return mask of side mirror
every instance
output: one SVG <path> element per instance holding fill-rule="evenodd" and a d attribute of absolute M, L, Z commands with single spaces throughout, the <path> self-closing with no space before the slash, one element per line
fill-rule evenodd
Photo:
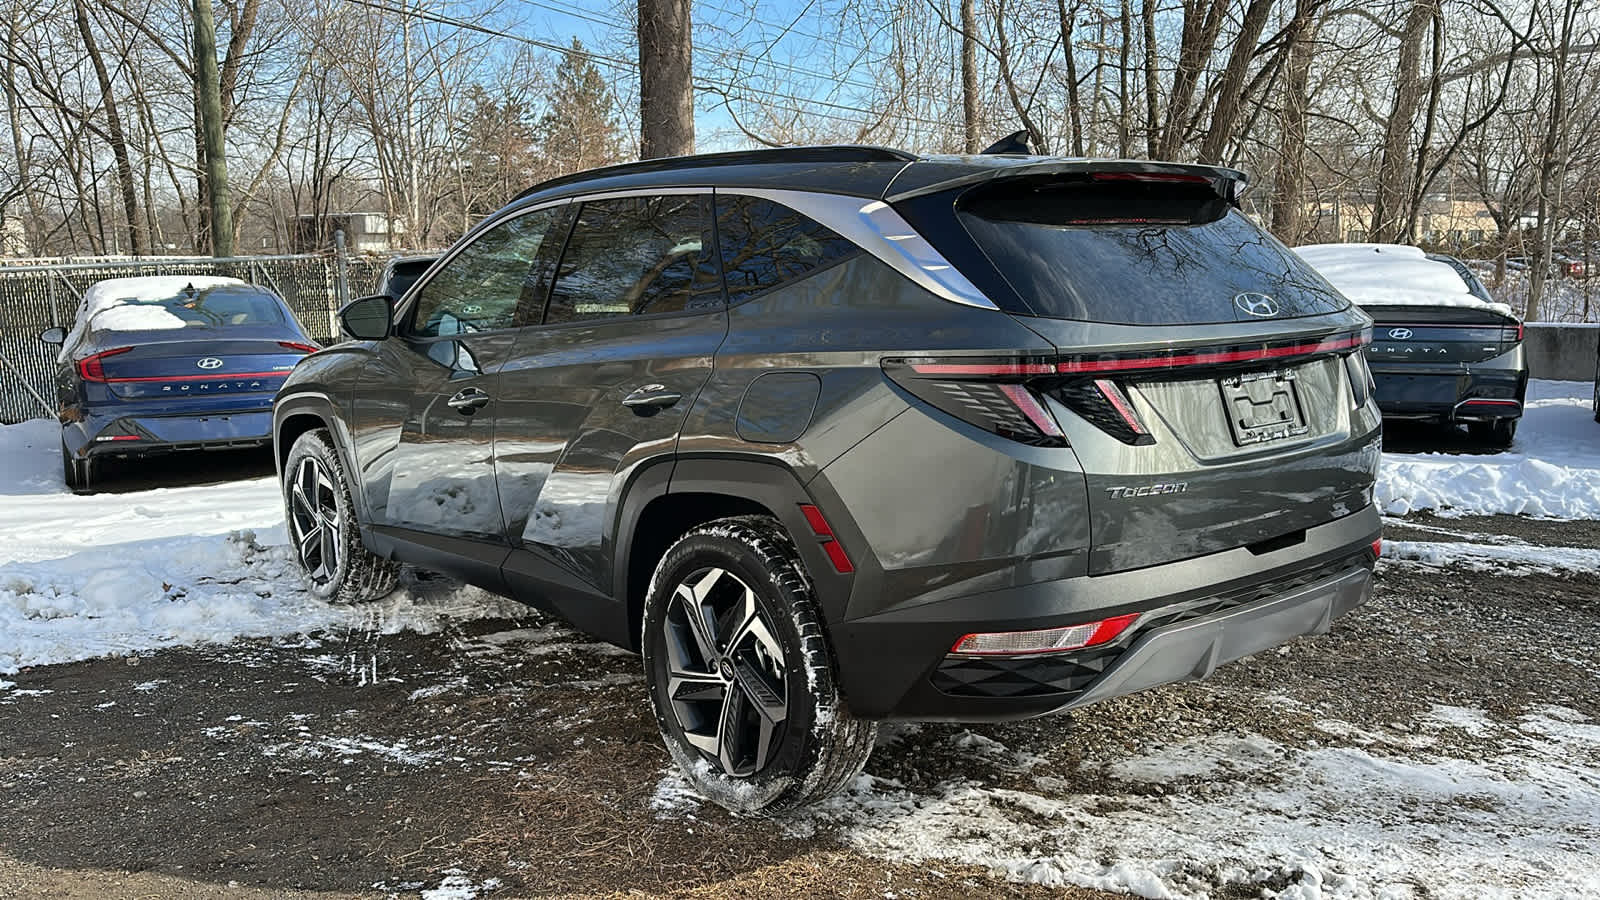
<path fill-rule="evenodd" d="M 381 340 L 389 336 L 393 327 L 393 299 L 385 295 L 374 295 L 355 299 L 339 310 L 339 320 L 343 331 L 352 338 L 359 340 Z"/>
<path fill-rule="evenodd" d="M 66 332 L 64 328 L 58 327 L 52 327 L 40 333 L 38 337 L 43 342 L 48 344 L 57 345 L 63 344 L 66 336 Z"/>

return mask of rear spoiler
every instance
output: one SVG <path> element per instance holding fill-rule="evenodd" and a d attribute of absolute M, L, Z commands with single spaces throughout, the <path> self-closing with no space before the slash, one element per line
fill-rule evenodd
<path fill-rule="evenodd" d="M 1250 179 L 1244 172 L 1224 167 L 1138 160 L 1101 160 L 1058 158 L 1045 158 L 1037 162 L 999 166 L 922 186 L 884 197 L 885 202 L 892 204 L 957 188 L 970 187 L 1003 179 L 1044 175 L 1076 175 L 1105 176 L 1109 179 L 1143 180 L 1204 181 L 1224 200 L 1236 206 Z"/>

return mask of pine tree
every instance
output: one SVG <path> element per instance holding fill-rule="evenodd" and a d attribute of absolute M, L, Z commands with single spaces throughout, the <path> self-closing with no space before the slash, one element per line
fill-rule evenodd
<path fill-rule="evenodd" d="M 580 41 L 574 38 L 571 48 L 558 67 L 548 109 L 537 123 L 536 134 L 548 169 L 554 174 L 569 173 L 622 161 L 624 136 L 617 121 L 612 92 L 597 66 L 588 58 Z"/>

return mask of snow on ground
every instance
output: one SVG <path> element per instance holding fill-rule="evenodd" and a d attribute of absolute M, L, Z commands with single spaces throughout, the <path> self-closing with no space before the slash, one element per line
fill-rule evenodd
<path fill-rule="evenodd" d="M 1486 544 L 1456 541 L 1402 541 L 1384 540 L 1381 554 L 1385 560 L 1416 562 L 1436 566 L 1448 565 L 1478 571 L 1494 571 L 1508 574 L 1553 573 L 1600 573 L 1600 550 L 1574 547 L 1551 547 L 1517 543 Z"/>
<path fill-rule="evenodd" d="M 1600 423 L 1593 422 L 1592 384 L 1585 382 L 1530 381 L 1526 409 L 1510 451 L 1484 455 L 1384 453 L 1376 494 L 1381 510 L 1394 516 L 1427 509 L 1442 515 L 1509 513 L 1566 518 L 1600 518 Z"/>
<path fill-rule="evenodd" d="M 313 632 L 336 628 L 392 633 L 402 630 L 433 631 L 447 618 L 466 619 L 515 614 L 523 607 L 470 587 L 418 596 L 402 589 L 379 603 L 353 607 L 328 605 L 307 593 L 286 543 L 281 500 L 274 478 L 259 478 L 228 484 L 168 488 L 124 494 L 71 495 L 61 482 L 57 426 L 47 421 L 0 427 L 0 649 L 0 676 L 23 667 L 144 651 L 169 646 Z"/>
<path fill-rule="evenodd" d="M 1600 725 L 1564 708 L 1547 706 L 1507 724 L 1494 722 L 1479 710 L 1438 707 L 1418 724 L 1426 733 L 1412 743 L 1426 746 L 1452 731 L 1490 739 L 1495 750 L 1468 759 L 1340 746 L 1291 747 L 1254 734 L 1209 735 L 1111 762 L 1086 761 L 1080 766 L 1097 790 L 1076 793 L 1055 776 L 1032 776 L 1030 789 L 997 788 L 975 780 L 953 780 L 920 793 L 891 780 L 861 775 L 848 792 L 791 821 L 788 827 L 801 835 L 820 825 L 839 826 L 847 844 L 869 854 L 897 861 L 975 863 L 1017 882 L 1121 890 L 1146 898 L 1201 898 L 1244 890 L 1280 900 L 1376 900 L 1380 898 L 1593 897 L 1600 893 L 1600 871 L 1592 865 L 1600 828 Z M 696 802 L 678 773 L 667 772 L 656 792 L 655 815 L 676 819 L 690 815 Z"/>

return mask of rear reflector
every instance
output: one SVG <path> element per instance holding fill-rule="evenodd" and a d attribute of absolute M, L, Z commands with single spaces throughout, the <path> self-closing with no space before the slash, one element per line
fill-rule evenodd
<path fill-rule="evenodd" d="M 966 634 L 952 646 L 951 653 L 970 655 L 1022 655 L 1071 651 L 1108 643 L 1125 631 L 1138 617 L 1137 612 L 1094 622 L 1059 628 L 1028 631 L 981 633 Z"/>
<path fill-rule="evenodd" d="M 819 508 L 810 504 L 800 504 L 800 509 L 815 536 L 821 540 L 823 548 L 833 567 L 840 574 L 851 574 L 854 570 L 853 565 Z"/>
<path fill-rule="evenodd" d="M 131 347 L 124 347 L 103 351 L 81 359 L 77 363 L 77 369 L 80 377 L 86 381 L 103 383 L 108 381 L 103 369 L 103 359 L 129 352 L 135 348 Z"/>
<path fill-rule="evenodd" d="M 1373 554 L 1375 558 L 1381 558 L 1382 554 L 1382 546 L 1383 542 L 1381 538 L 1373 540 L 1371 547 Z"/>
<path fill-rule="evenodd" d="M 1461 405 L 1489 405 L 1518 407 L 1521 405 L 1518 401 L 1509 399 L 1474 398 L 1463 401 Z"/>
<path fill-rule="evenodd" d="M 126 441 L 133 440 L 140 440 L 143 438 L 139 435 L 101 435 L 94 439 L 98 442 Z"/>
<path fill-rule="evenodd" d="M 303 343 L 295 342 L 279 341 L 279 345 L 288 349 L 302 352 L 307 354 L 317 352 L 320 348 L 316 346 Z"/>

